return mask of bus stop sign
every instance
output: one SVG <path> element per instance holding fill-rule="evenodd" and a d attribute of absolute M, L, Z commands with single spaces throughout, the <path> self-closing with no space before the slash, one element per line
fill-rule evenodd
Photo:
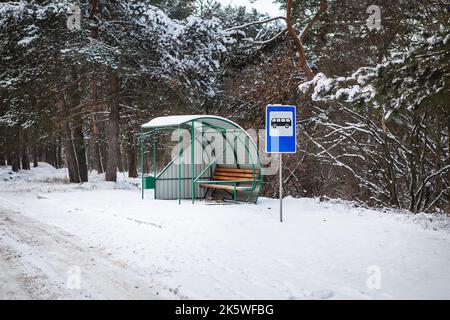
<path fill-rule="evenodd" d="M 296 153 L 296 106 L 276 105 L 268 105 L 266 108 L 266 153 Z"/>

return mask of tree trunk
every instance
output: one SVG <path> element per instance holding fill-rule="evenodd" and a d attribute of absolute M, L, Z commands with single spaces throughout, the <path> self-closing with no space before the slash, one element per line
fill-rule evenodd
<path fill-rule="evenodd" d="M 80 178 L 78 174 L 78 170 L 74 148 L 72 141 L 72 135 L 68 118 L 67 109 L 61 81 L 57 75 L 57 104 L 61 119 L 60 123 L 61 129 L 61 133 L 64 138 L 64 152 L 67 166 L 69 174 L 69 181 L 73 183 L 80 183 Z"/>
<path fill-rule="evenodd" d="M 92 115 L 91 119 L 92 125 L 92 137 L 90 143 L 92 149 L 91 151 L 92 163 L 92 167 L 99 173 L 103 173 L 103 168 L 101 160 L 100 148 L 99 143 L 99 136 L 97 120 L 98 103 L 97 86 L 97 81 L 94 76 L 91 83 L 92 97 Z"/>
<path fill-rule="evenodd" d="M 118 161 L 117 165 L 118 167 L 118 171 L 120 172 L 124 172 L 124 168 L 122 159 L 122 155 L 121 146 L 119 142 L 119 144 L 117 157 Z M 120 138 L 119 136 L 119 140 L 120 142 Z"/>
<path fill-rule="evenodd" d="M 23 132 L 22 137 L 22 155 L 21 159 L 22 169 L 25 170 L 30 170 L 30 165 L 28 151 L 28 146 L 27 137 L 25 132 Z"/>
<path fill-rule="evenodd" d="M 37 145 L 34 145 L 33 152 L 33 167 L 38 167 L 38 154 Z"/>
<path fill-rule="evenodd" d="M 125 149 L 123 153 L 122 151 L 122 157 L 121 159 L 123 168 L 123 172 L 128 172 L 128 155 Z"/>
<path fill-rule="evenodd" d="M 103 169 L 103 173 L 104 172 L 106 171 L 107 163 L 107 143 L 101 143 L 103 144 L 99 144 L 99 154 L 100 164 Z M 108 136 L 107 135 L 108 127 L 106 124 L 105 128 L 102 128 L 102 133 L 100 134 L 104 137 Z"/>
<path fill-rule="evenodd" d="M 13 152 L 11 151 L 10 150 L 7 154 L 6 161 L 6 165 L 8 166 L 12 166 L 13 158 Z"/>
<path fill-rule="evenodd" d="M 447 162 L 446 165 L 450 165 L 450 111 L 446 108 L 442 108 L 445 110 L 446 114 L 447 137 L 447 148 L 448 152 L 446 155 Z M 450 214 L 450 190 L 448 190 L 447 193 L 447 208 L 445 209 L 449 209 L 448 211 Z M 447 173 L 447 179 L 446 187 L 449 188 L 450 186 L 450 170 L 448 170 Z"/>
<path fill-rule="evenodd" d="M 6 164 L 5 160 L 6 142 L 6 129 L 5 131 L 0 128 L 0 166 L 4 166 Z"/>
<path fill-rule="evenodd" d="M 23 146 L 22 161 L 22 169 L 25 170 L 30 170 L 30 165 L 28 153 L 28 149 L 26 145 Z"/>
<path fill-rule="evenodd" d="M 135 146 L 134 140 L 133 131 L 129 129 L 128 135 L 127 148 L 128 176 L 134 178 L 138 177 L 137 168 L 137 160 L 136 162 L 137 155 L 136 144 Z"/>
<path fill-rule="evenodd" d="M 81 99 L 78 82 L 78 78 L 76 70 L 73 65 L 71 68 L 71 77 L 74 84 L 72 91 L 72 100 L 73 124 L 74 125 L 73 132 L 73 141 L 76 153 L 76 158 L 78 166 L 80 180 L 83 182 L 88 182 L 88 171 L 86 157 L 86 148 L 84 139 L 83 128 L 83 121 L 81 115 L 81 109 L 80 105 Z"/>
<path fill-rule="evenodd" d="M 313 71 L 311 69 L 308 63 L 303 45 L 301 39 L 297 35 L 293 25 L 292 18 L 292 12 L 293 0 L 288 0 L 286 10 L 286 23 L 288 32 L 294 43 L 298 51 L 299 57 L 299 63 L 301 68 L 304 72 L 306 76 L 307 80 L 312 80 L 314 77 Z"/>
<path fill-rule="evenodd" d="M 61 168 L 63 164 L 62 148 L 61 143 L 61 136 L 58 135 L 58 137 L 55 137 L 56 152 L 55 156 L 56 160 L 56 168 Z"/>
<path fill-rule="evenodd" d="M 16 142 L 13 148 L 11 159 L 12 159 L 11 163 L 12 171 L 14 172 L 18 172 L 20 169 L 20 129 L 17 129 L 16 136 L 17 137 L 19 141 L 16 141 Z"/>
<path fill-rule="evenodd" d="M 19 170 L 19 163 L 18 158 L 14 156 L 11 163 L 11 168 L 13 172 L 18 172 Z"/>
<path fill-rule="evenodd" d="M 99 173 L 103 173 L 104 169 L 101 158 L 101 154 L 99 142 L 99 131 L 97 122 L 98 102 L 97 80 L 94 72 L 91 81 L 91 106 L 92 110 L 91 123 L 91 129 L 92 131 L 90 144 L 90 159 L 92 159 L 92 168 Z M 90 31 L 91 38 L 95 41 L 98 39 L 98 28 L 96 24 L 95 16 L 97 11 L 97 1 L 93 0 L 91 3 L 91 8 L 89 18 L 92 22 L 91 24 L 92 28 Z"/>
<path fill-rule="evenodd" d="M 60 148 L 57 141 L 56 136 L 53 143 L 51 143 L 50 152 L 50 163 L 56 168 L 61 168 L 62 166 L 62 160 L 61 162 L 62 157 L 60 153 L 58 156 L 58 152 L 61 152 Z"/>
<path fill-rule="evenodd" d="M 111 91 L 112 95 L 110 113 L 109 112 L 108 140 L 108 144 L 106 178 L 105 176 L 106 181 L 117 181 L 117 175 L 119 148 L 119 92 L 120 88 L 119 77 L 117 71 L 113 71 L 111 77 Z"/>
<path fill-rule="evenodd" d="M 5 161 L 6 156 L 3 148 L 1 148 L 0 151 L 0 166 L 4 166 L 6 165 L 6 161 Z"/>

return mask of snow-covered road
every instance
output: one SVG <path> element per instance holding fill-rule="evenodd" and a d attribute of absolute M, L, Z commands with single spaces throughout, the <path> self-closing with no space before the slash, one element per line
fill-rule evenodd
<path fill-rule="evenodd" d="M 74 235 L 66 232 L 54 226 L 48 225 L 25 216 L 19 212 L 0 208 L 0 299 L 85 299 L 89 298 L 106 299 L 158 299 L 158 289 L 151 280 L 130 272 L 126 264 L 115 261 L 97 249 L 87 247 Z"/>
<path fill-rule="evenodd" d="M 207 205 L 202 200 L 195 203 L 155 200 L 149 195 L 142 201 L 136 180 L 122 179 L 117 183 L 106 183 L 99 178 L 91 177 L 91 182 L 79 185 L 63 183 L 59 176 L 64 174 L 41 164 L 41 168 L 16 175 L 0 170 L 0 298 L 132 298 L 263 299 L 450 299 L 450 220 L 446 215 L 416 215 L 358 208 L 347 202 L 286 198 L 284 205 L 284 223 L 278 221 L 278 201 L 261 197 L 257 204 Z M 73 288 L 77 278 L 81 288 Z"/>

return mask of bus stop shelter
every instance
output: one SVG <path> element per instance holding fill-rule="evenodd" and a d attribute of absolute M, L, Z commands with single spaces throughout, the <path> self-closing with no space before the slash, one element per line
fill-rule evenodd
<path fill-rule="evenodd" d="M 140 141 L 142 184 L 142 199 L 146 189 L 154 189 L 154 199 L 176 199 L 180 202 L 184 199 L 192 199 L 193 204 L 198 199 L 210 198 L 236 202 L 256 202 L 260 192 L 262 183 L 262 167 L 257 146 L 251 136 L 237 124 L 223 117 L 207 115 L 182 115 L 178 116 L 168 116 L 155 118 L 141 126 Z M 172 148 L 165 148 L 164 141 L 160 141 L 160 131 L 167 131 L 171 134 Z M 162 157 L 162 153 L 170 153 L 170 159 L 159 169 L 157 164 Z M 150 172 L 145 174 L 145 160 L 152 164 Z"/>

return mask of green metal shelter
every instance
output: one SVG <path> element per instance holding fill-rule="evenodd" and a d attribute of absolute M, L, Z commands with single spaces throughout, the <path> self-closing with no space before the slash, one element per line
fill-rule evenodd
<path fill-rule="evenodd" d="M 262 183 L 262 167 L 257 146 L 251 136 L 237 124 L 223 117 L 208 115 L 181 115 L 177 116 L 168 116 L 155 118 L 149 122 L 142 125 L 140 137 L 141 149 L 142 199 L 146 189 L 154 189 L 154 199 L 177 199 L 180 203 L 182 199 L 203 199 L 208 198 L 244 202 L 256 202 L 260 192 Z M 163 141 L 159 141 L 161 131 L 170 132 L 173 143 L 172 148 L 164 148 Z M 161 157 L 161 153 L 168 154 L 169 150 L 171 155 L 169 162 L 165 163 L 162 169 L 157 168 L 157 156 Z M 145 173 L 144 162 L 151 163 L 152 173 Z"/>

